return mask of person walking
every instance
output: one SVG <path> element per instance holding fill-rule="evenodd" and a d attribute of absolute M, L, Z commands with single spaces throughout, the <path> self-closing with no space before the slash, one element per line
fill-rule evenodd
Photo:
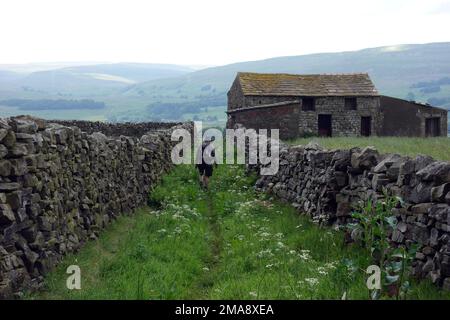
<path fill-rule="evenodd" d="M 212 142 L 215 140 L 214 137 L 206 137 L 203 142 L 201 146 L 197 149 L 197 159 L 196 166 L 199 172 L 199 180 L 200 186 L 204 189 L 208 189 L 209 181 L 213 174 L 213 165 L 216 165 L 215 150 Z M 201 158 L 201 161 L 197 160 Z"/>

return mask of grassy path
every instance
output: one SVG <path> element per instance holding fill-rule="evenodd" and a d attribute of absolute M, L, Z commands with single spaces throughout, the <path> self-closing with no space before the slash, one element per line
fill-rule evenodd
<path fill-rule="evenodd" d="M 206 194 L 207 211 L 205 216 L 208 221 L 208 224 L 211 235 L 210 246 L 210 252 L 205 262 L 204 273 L 193 283 L 192 290 L 187 296 L 191 299 L 202 299 L 203 297 L 214 284 L 217 267 L 220 263 L 223 240 L 218 219 L 218 215 L 214 208 L 213 200 L 209 190 Z"/>
<path fill-rule="evenodd" d="M 345 294 L 348 299 L 368 299 L 368 292 L 365 286 L 366 277 L 365 270 L 370 263 L 365 251 L 358 247 L 345 245 L 341 233 L 328 228 L 321 228 L 311 223 L 307 217 L 300 216 L 290 207 L 253 190 L 254 178 L 246 176 L 241 166 L 220 166 L 216 171 L 209 190 L 205 192 L 198 185 L 195 169 L 190 166 L 178 166 L 152 194 L 151 198 L 154 208 L 143 208 L 133 215 L 119 218 L 96 241 L 88 243 L 77 255 L 68 255 L 55 271 L 47 276 L 44 291 L 26 296 L 31 299 L 340 299 Z M 414 284 L 409 297 L 422 299 L 450 298 L 448 293 L 440 292 L 427 281 L 418 285 Z M 67 265 L 78 264 L 82 271 L 82 290 L 69 291 L 65 287 Z"/>

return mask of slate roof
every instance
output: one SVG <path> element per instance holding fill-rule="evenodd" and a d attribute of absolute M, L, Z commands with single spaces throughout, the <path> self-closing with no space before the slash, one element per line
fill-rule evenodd
<path fill-rule="evenodd" d="M 265 96 L 269 95 L 278 96 L 378 96 L 378 93 L 368 74 L 364 73 L 346 74 L 318 74 L 300 75 L 292 74 L 270 73 L 265 74 L 261 73 L 255 73 L 239 72 L 237 76 L 244 95 L 257 95 Z"/>

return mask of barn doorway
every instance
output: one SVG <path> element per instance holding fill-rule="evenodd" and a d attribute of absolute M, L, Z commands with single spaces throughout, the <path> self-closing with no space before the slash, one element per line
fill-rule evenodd
<path fill-rule="evenodd" d="M 427 137 L 433 137 L 440 136 L 440 118 L 436 117 L 434 118 L 430 118 L 426 119 L 425 128 L 425 132 Z"/>
<path fill-rule="evenodd" d="M 332 117 L 331 115 L 321 114 L 323 115 L 318 115 L 318 135 L 320 136 L 327 137 L 331 137 L 332 135 Z"/>
<path fill-rule="evenodd" d="M 371 124 L 372 120 L 370 116 L 365 116 L 361 117 L 361 136 L 370 136 L 371 134 Z"/>

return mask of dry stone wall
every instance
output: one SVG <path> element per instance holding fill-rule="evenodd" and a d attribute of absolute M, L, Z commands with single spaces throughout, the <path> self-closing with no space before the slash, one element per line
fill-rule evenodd
<path fill-rule="evenodd" d="M 145 204 L 150 190 L 160 178 L 171 166 L 170 155 L 172 143 L 170 139 L 171 129 L 149 132 L 139 137 L 123 136 L 112 138 L 98 132 L 89 134 L 74 126 L 70 127 L 29 117 L 28 116 L 0 119 L 0 298 L 19 297 L 26 288 L 34 289 L 40 286 L 43 275 L 58 263 L 65 254 L 78 250 L 87 240 L 96 238 L 101 230 L 114 218 Z M 191 124 L 184 124 L 184 128 L 191 129 Z"/>
<path fill-rule="evenodd" d="M 325 150 L 315 144 L 290 147 L 283 145 L 280 152 L 280 168 L 277 174 L 272 176 L 261 176 L 256 183 L 256 188 L 273 194 L 297 208 L 299 212 L 311 216 L 314 221 L 325 224 L 342 225 L 352 222 L 351 213 L 362 201 L 383 199 L 383 188 L 393 195 L 403 198 L 405 204 L 393 212 L 398 222 L 396 229 L 388 235 L 393 245 L 418 243 L 422 246 L 415 258 L 413 265 L 413 274 L 420 278 L 428 277 L 438 285 L 450 291 L 450 163 L 435 160 L 427 156 L 419 156 L 412 158 L 395 154 L 380 155 L 376 150 L 370 147 L 362 149 L 356 148 L 349 150 Z"/>
<path fill-rule="evenodd" d="M 75 126 L 81 129 L 81 131 L 91 134 L 95 132 L 100 132 L 111 137 L 117 137 L 122 135 L 127 136 L 140 138 L 146 133 L 150 131 L 163 130 L 168 129 L 174 126 L 183 124 L 180 122 L 135 122 L 111 123 L 95 121 L 71 120 L 51 120 L 51 122 L 71 127 Z"/>

